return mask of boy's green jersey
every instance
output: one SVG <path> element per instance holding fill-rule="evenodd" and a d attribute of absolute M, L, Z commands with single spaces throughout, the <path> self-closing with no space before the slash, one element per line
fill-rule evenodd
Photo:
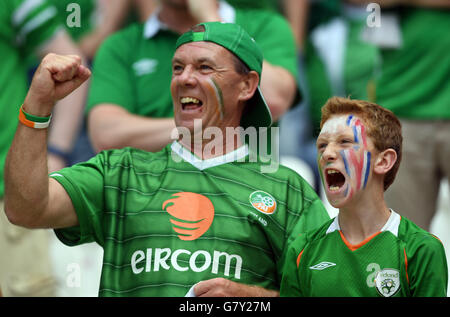
<path fill-rule="evenodd" d="M 281 274 L 288 245 L 301 233 L 318 227 L 329 219 L 327 212 L 313 189 L 296 173 L 281 165 L 275 173 L 267 174 L 261 172 L 261 162 L 249 162 L 248 147 L 244 146 L 223 156 L 202 161 L 176 142 L 157 153 L 152 153 L 130 148 L 102 152 L 90 160 L 59 171 L 50 175 L 63 186 L 71 198 L 79 220 L 79 226 L 55 231 L 61 242 L 72 245 L 95 241 L 103 247 L 104 255 L 99 296 L 184 296 L 192 285 L 203 280 L 222 277 L 246 284 L 278 290 L 281 282 Z"/>
<path fill-rule="evenodd" d="M 338 217 L 326 223 L 318 229 L 312 231 L 297 238 L 289 249 L 284 270 L 280 294 L 282 296 L 308 296 L 331 297 L 364 296 L 362 297 L 381 296 L 389 297 L 394 296 L 446 296 L 448 274 L 445 253 L 442 243 L 434 236 L 420 228 L 410 221 L 391 211 L 391 215 L 387 223 L 379 232 L 357 245 L 349 245 L 339 228 Z"/>

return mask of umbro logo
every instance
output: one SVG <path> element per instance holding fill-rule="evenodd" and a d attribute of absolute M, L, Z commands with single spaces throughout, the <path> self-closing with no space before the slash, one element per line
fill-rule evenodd
<path fill-rule="evenodd" d="M 310 267 L 310 269 L 315 270 L 323 270 L 330 267 L 336 266 L 336 263 L 328 262 L 324 261 L 326 262 L 322 262 Z"/>

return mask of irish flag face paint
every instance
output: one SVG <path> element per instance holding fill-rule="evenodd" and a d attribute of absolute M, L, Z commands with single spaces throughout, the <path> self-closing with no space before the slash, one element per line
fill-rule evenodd
<path fill-rule="evenodd" d="M 216 107 L 215 111 L 219 116 L 221 121 L 224 117 L 224 105 L 223 94 L 221 89 L 215 80 L 212 77 L 208 79 L 209 86 L 208 88 L 215 97 L 216 99 L 216 103 L 217 107 Z"/>
<path fill-rule="evenodd" d="M 318 148 L 318 164 L 322 179 L 328 199 L 334 207 L 341 207 L 357 193 L 366 187 L 370 175 L 372 154 L 369 149 L 365 126 L 359 118 L 353 115 L 343 115 L 334 117 L 327 121 L 324 125 L 322 129 L 317 142 Z"/>

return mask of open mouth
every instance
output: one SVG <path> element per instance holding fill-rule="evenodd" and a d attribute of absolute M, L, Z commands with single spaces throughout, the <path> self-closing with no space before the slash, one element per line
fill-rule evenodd
<path fill-rule="evenodd" d="M 183 97 L 180 99 L 181 107 L 182 105 L 182 110 L 191 111 L 200 109 L 202 107 L 203 103 L 202 101 L 196 98 L 192 97 Z"/>
<path fill-rule="evenodd" d="M 336 192 L 340 190 L 344 186 L 345 182 L 345 177 L 342 173 L 337 170 L 333 169 L 327 169 L 325 172 L 326 182 L 328 186 L 329 191 L 332 192 Z"/>

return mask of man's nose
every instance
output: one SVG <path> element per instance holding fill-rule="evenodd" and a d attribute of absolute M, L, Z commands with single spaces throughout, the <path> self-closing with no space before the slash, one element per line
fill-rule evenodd
<path fill-rule="evenodd" d="M 178 77 L 180 84 L 188 86 L 192 86 L 195 85 L 196 81 L 194 70 L 192 66 L 186 66 L 183 71 Z"/>

